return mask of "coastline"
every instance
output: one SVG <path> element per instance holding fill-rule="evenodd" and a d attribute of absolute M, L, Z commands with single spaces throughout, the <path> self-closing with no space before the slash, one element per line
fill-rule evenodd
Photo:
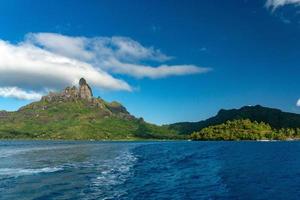
<path fill-rule="evenodd" d="M 295 139 L 291 139 L 275 140 L 269 140 L 265 139 L 257 140 L 201 140 L 181 139 L 144 139 L 140 138 L 136 139 L 98 139 L 100 140 L 94 139 L 44 139 L 38 138 L 40 139 L 32 138 L 0 138 L 0 141 L 45 141 L 64 142 L 296 142 L 300 141 L 300 138 Z"/>

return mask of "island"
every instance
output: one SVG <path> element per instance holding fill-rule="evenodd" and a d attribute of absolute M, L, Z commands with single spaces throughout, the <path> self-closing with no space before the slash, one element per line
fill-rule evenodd
<path fill-rule="evenodd" d="M 176 134 L 176 131 L 169 130 L 167 127 L 159 126 L 145 122 L 142 118 L 137 118 L 129 113 L 123 105 L 116 101 L 108 102 L 99 97 L 93 97 L 93 93 L 91 88 L 84 78 L 79 79 L 79 87 L 74 86 L 66 88 L 60 92 L 51 92 L 47 95 L 42 97 L 40 101 L 27 105 L 14 112 L 0 111 L 0 138 L 5 139 L 53 139 L 92 140 L 127 140 L 150 139 L 179 139 L 185 137 Z"/>
<path fill-rule="evenodd" d="M 27 105 L 14 112 L 0 111 L 0 139 L 38 139 L 67 140 L 177 140 L 285 140 L 292 140 L 300 138 L 300 114 L 284 112 L 278 109 L 269 108 L 258 105 L 254 106 L 245 106 L 239 109 L 220 110 L 217 115 L 206 120 L 195 122 L 182 122 L 165 125 L 157 125 L 146 122 L 143 118 L 138 118 L 128 112 L 126 108 L 120 103 L 116 101 L 110 102 L 106 101 L 100 97 L 94 97 L 92 89 L 84 78 L 80 78 L 78 86 L 67 87 L 60 92 L 52 92 L 42 97 L 40 101 L 34 102 Z"/>

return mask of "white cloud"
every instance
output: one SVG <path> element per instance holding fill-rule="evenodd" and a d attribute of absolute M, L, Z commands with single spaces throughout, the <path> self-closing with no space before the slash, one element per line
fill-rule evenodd
<path fill-rule="evenodd" d="M 300 100 L 299 98 L 296 104 L 296 106 L 300 107 Z"/>
<path fill-rule="evenodd" d="M 84 59 L 90 59 L 94 56 L 92 52 L 85 51 L 86 44 L 87 40 L 83 37 L 70 37 L 58 34 L 48 33 L 30 33 L 26 35 L 26 39 L 25 43 L 34 44 L 55 53 L 61 54 L 67 57 L 72 57 Z"/>
<path fill-rule="evenodd" d="M 0 96 L 3 97 L 13 98 L 27 100 L 37 100 L 41 99 L 42 95 L 42 94 L 37 92 L 31 91 L 26 91 L 21 89 L 17 87 L 0 87 Z"/>
<path fill-rule="evenodd" d="M 194 65 L 174 65 L 170 66 L 166 65 L 161 65 L 157 67 L 151 67 L 143 65 L 131 64 L 127 63 L 123 63 L 119 61 L 115 60 L 110 60 L 103 64 L 111 71 L 115 73 L 131 75 L 137 78 L 141 78 L 148 77 L 153 79 L 167 77 L 167 76 L 186 75 L 199 73 L 203 73 L 207 72 L 212 69 L 206 68 L 201 68 Z"/>
<path fill-rule="evenodd" d="M 68 85 L 76 84 L 81 77 L 83 77 L 87 79 L 91 85 L 107 89 L 120 90 L 131 90 L 131 87 L 125 82 L 121 80 L 113 78 L 112 76 L 100 69 L 95 68 L 90 64 L 74 59 L 58 55 L 29 44 L 25 44 L 13 45 L 3 41 L 0 41 L 0 86 L 17 86 L 21 88 L 26 87 L 37 89 L 42 89 L 46 88 L 57 89 L 64 87 Z"/>
<path fill-rule="evenodd" d="M 145 47 L 136 41 L 126 37 L 97 37 L 93 38 L 79 37 L 73 37 L 52 33 L 40 33 L 34 34 L 32 33 L 27 36 L 27 42 L 34 44 L 61 55 L 67 56 L 88 62 L 105 70 L 109 70 L 113 73 L 124 74 L 136 77 L 160 78 L 170 76 L 203 73 L 209 71 L 209 69 L 192 65 L 166 65 L 152 66 L 140 64 L 140 62 L 145 60 L 150 61 L 164 62 L 173 59 L 173 57 L 165 55 L 159 50 L 152 47 Z M 64 46 L 64 49 L 59 47 Z"/>
<path fill-rule="evenodd" d="M 96 37 L 92 38 L 82 37 L 77 37 L 65 36 L 60 34 L 52 33 L 31 33 L 26 35 L 26 42 L 35 44 L 53 52 L 69 57 L 87 60 L 99 59 L 104 59 L 109 57 L 113 57 L 121 60 L 134 61 L 142 60 L 144 59 L 157 61 L 162 62 L 172 59 L 172 57 L 166 55 L 157 50 L 152 47 L 145 47 L 130 38 L 126 37 Z"/>
<path fill-rule="evenodd" d="M 11 97 L 10 90 L 23 95 L 14 97 L 21 99 L 35 99 L 29 95 L 38 94 L 46 90 L 58 90 L 70 85 L 75 85 L 81 77 L 84 77 L 92 86 L 110 90 L 120 90 L 131 91 L 132 87 L 125 81 L 115 77 L 111 74 L 123 74 L 139 78 L 161 78 L 171 76 L 175 76 L 209 72 L 209 68 L 205 68 L 194 65 L 169 65 L 161 63 L 174 58 L 164 54 L 158 49 L 151 47 L 146 47 L 135 41 L 126 37 L 96 37 L 92 38 L 67 36 L 54 33 L 31 33 L 26 35 L 25 40 L 17 44 L 13 44 L 9 42 L 0 39 L 0 88 L 2 88 L 0 96 Z M 153 66 L 142 64 L 148 61 L 155 62 L 159 62 L 158 66 Z"/>
<path fill-rule="evenodd" d="M 298 5 L 300 5 L 300 0 L 267 0 L 266 3 L 266 7 L 268 8 L 272 8 L 273 11 L 280 7 L 291 4 Z"/>

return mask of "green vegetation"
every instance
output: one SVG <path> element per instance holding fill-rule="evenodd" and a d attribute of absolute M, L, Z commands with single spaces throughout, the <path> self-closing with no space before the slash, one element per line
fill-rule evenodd
<path fill-rule="evenodd" d="M 100 98 L 75 98 L 76 96 L 67 97 L 67 95 L 72 89 L 66 89 L 64 94 L 49 95 L 43 98 L 41 101 L 32 103 L 15 112 L 10 112 L 0 111 L 0 139 L 52 139 L 99 140 L 129 140 L 152 139 L 186 139 L 190 137 L 194 140 L 247 140 L 270 139 L 281 140 L 295 138 L 300 138 L 300 121 L 299 115 L 290 113 L 285 113 L 279 110 L 261 107 L 262 106 L 248 107 L 244 107 L 240 109 L 227 110 L 221 110 L 218 115 L 207 120 L 195 123 L 181 123 L 163 126 L 159 126 L 145 122 L 142 118 L 135 118 L 119 102 L 107 102 Z M 192 130 L 196 131 L 190 136 Z"/>
<path fill-rule="evenodd" d="M 287 129 L 289 128 L 296 129 L 300 127 L 300 114 L 284 112 L 278 109 L 269 108 L 258 105 L 254 106 L 245 106 L 239 109 L 233 109 L 227 110 L 221 109 L 216 116 L 209 118 L 209 119 L 197 122 L 184 122 L 167 125 L 170 130 L 174 130 L 180 134 L 189 135 L 194 132 L 210 126 L 221 124 L 227 121 L 237 120 L 244 119 L 249 119 L 252 121 L 263 122 L 268 124 L 274 129 L 280 129 L 282 128 Z"/>
<path fill-rule="evenodd" d="M 2 112 L 0 116 L 0 138 L 5 139 L 10 139 L 14 138 L 21 139 L 77 139 L 86 140 L 91 139 L 100 140 L 104 139 L 111 140 L 118 140 L 123 139 L 127 140 L 148 139 L 176 139 L 181 138 L 173 131 L 171 131 L 166 128 L 147 123 L 143 119 L 138 119 L 130 115 L 122 105 L 116 102 L 108 103 L 101 99 L 98 99 L 100 103 L 95 104 L 85 100 L 69 101 L 55 101 L 53 102 L 41 101 L 30 104 L 22 108 L 16 112 Z"/>
<path fill-rule="evenodd" d="M 293 139 L 300 138 L 300 128 L 282 128 L 278 130 L 272 128 L 270 125 L 263 122 L 251 121 L 248 119 L 243 120 L 238 120 L 228 121 L 224 123 L 218 125 L 210 126 L 199 131 L 191 134 L 191 139 L 196 140 L 263 140 L 261 139 L 278 140 Z"/>

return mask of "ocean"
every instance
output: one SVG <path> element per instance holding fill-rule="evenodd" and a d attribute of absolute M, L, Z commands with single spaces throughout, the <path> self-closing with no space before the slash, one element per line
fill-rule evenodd
<path fill-rule="evenodd" d="M 140 142 L 52 141 L 0 141 L 0 199 L 26 200 L 31 199 L 37 200 L 60 199 L 84 200 L 105 199 L 179 199 L 276 199 L 300 199 L 300 142 L 250 142 L 192 142 L 186 141 Z"/>

